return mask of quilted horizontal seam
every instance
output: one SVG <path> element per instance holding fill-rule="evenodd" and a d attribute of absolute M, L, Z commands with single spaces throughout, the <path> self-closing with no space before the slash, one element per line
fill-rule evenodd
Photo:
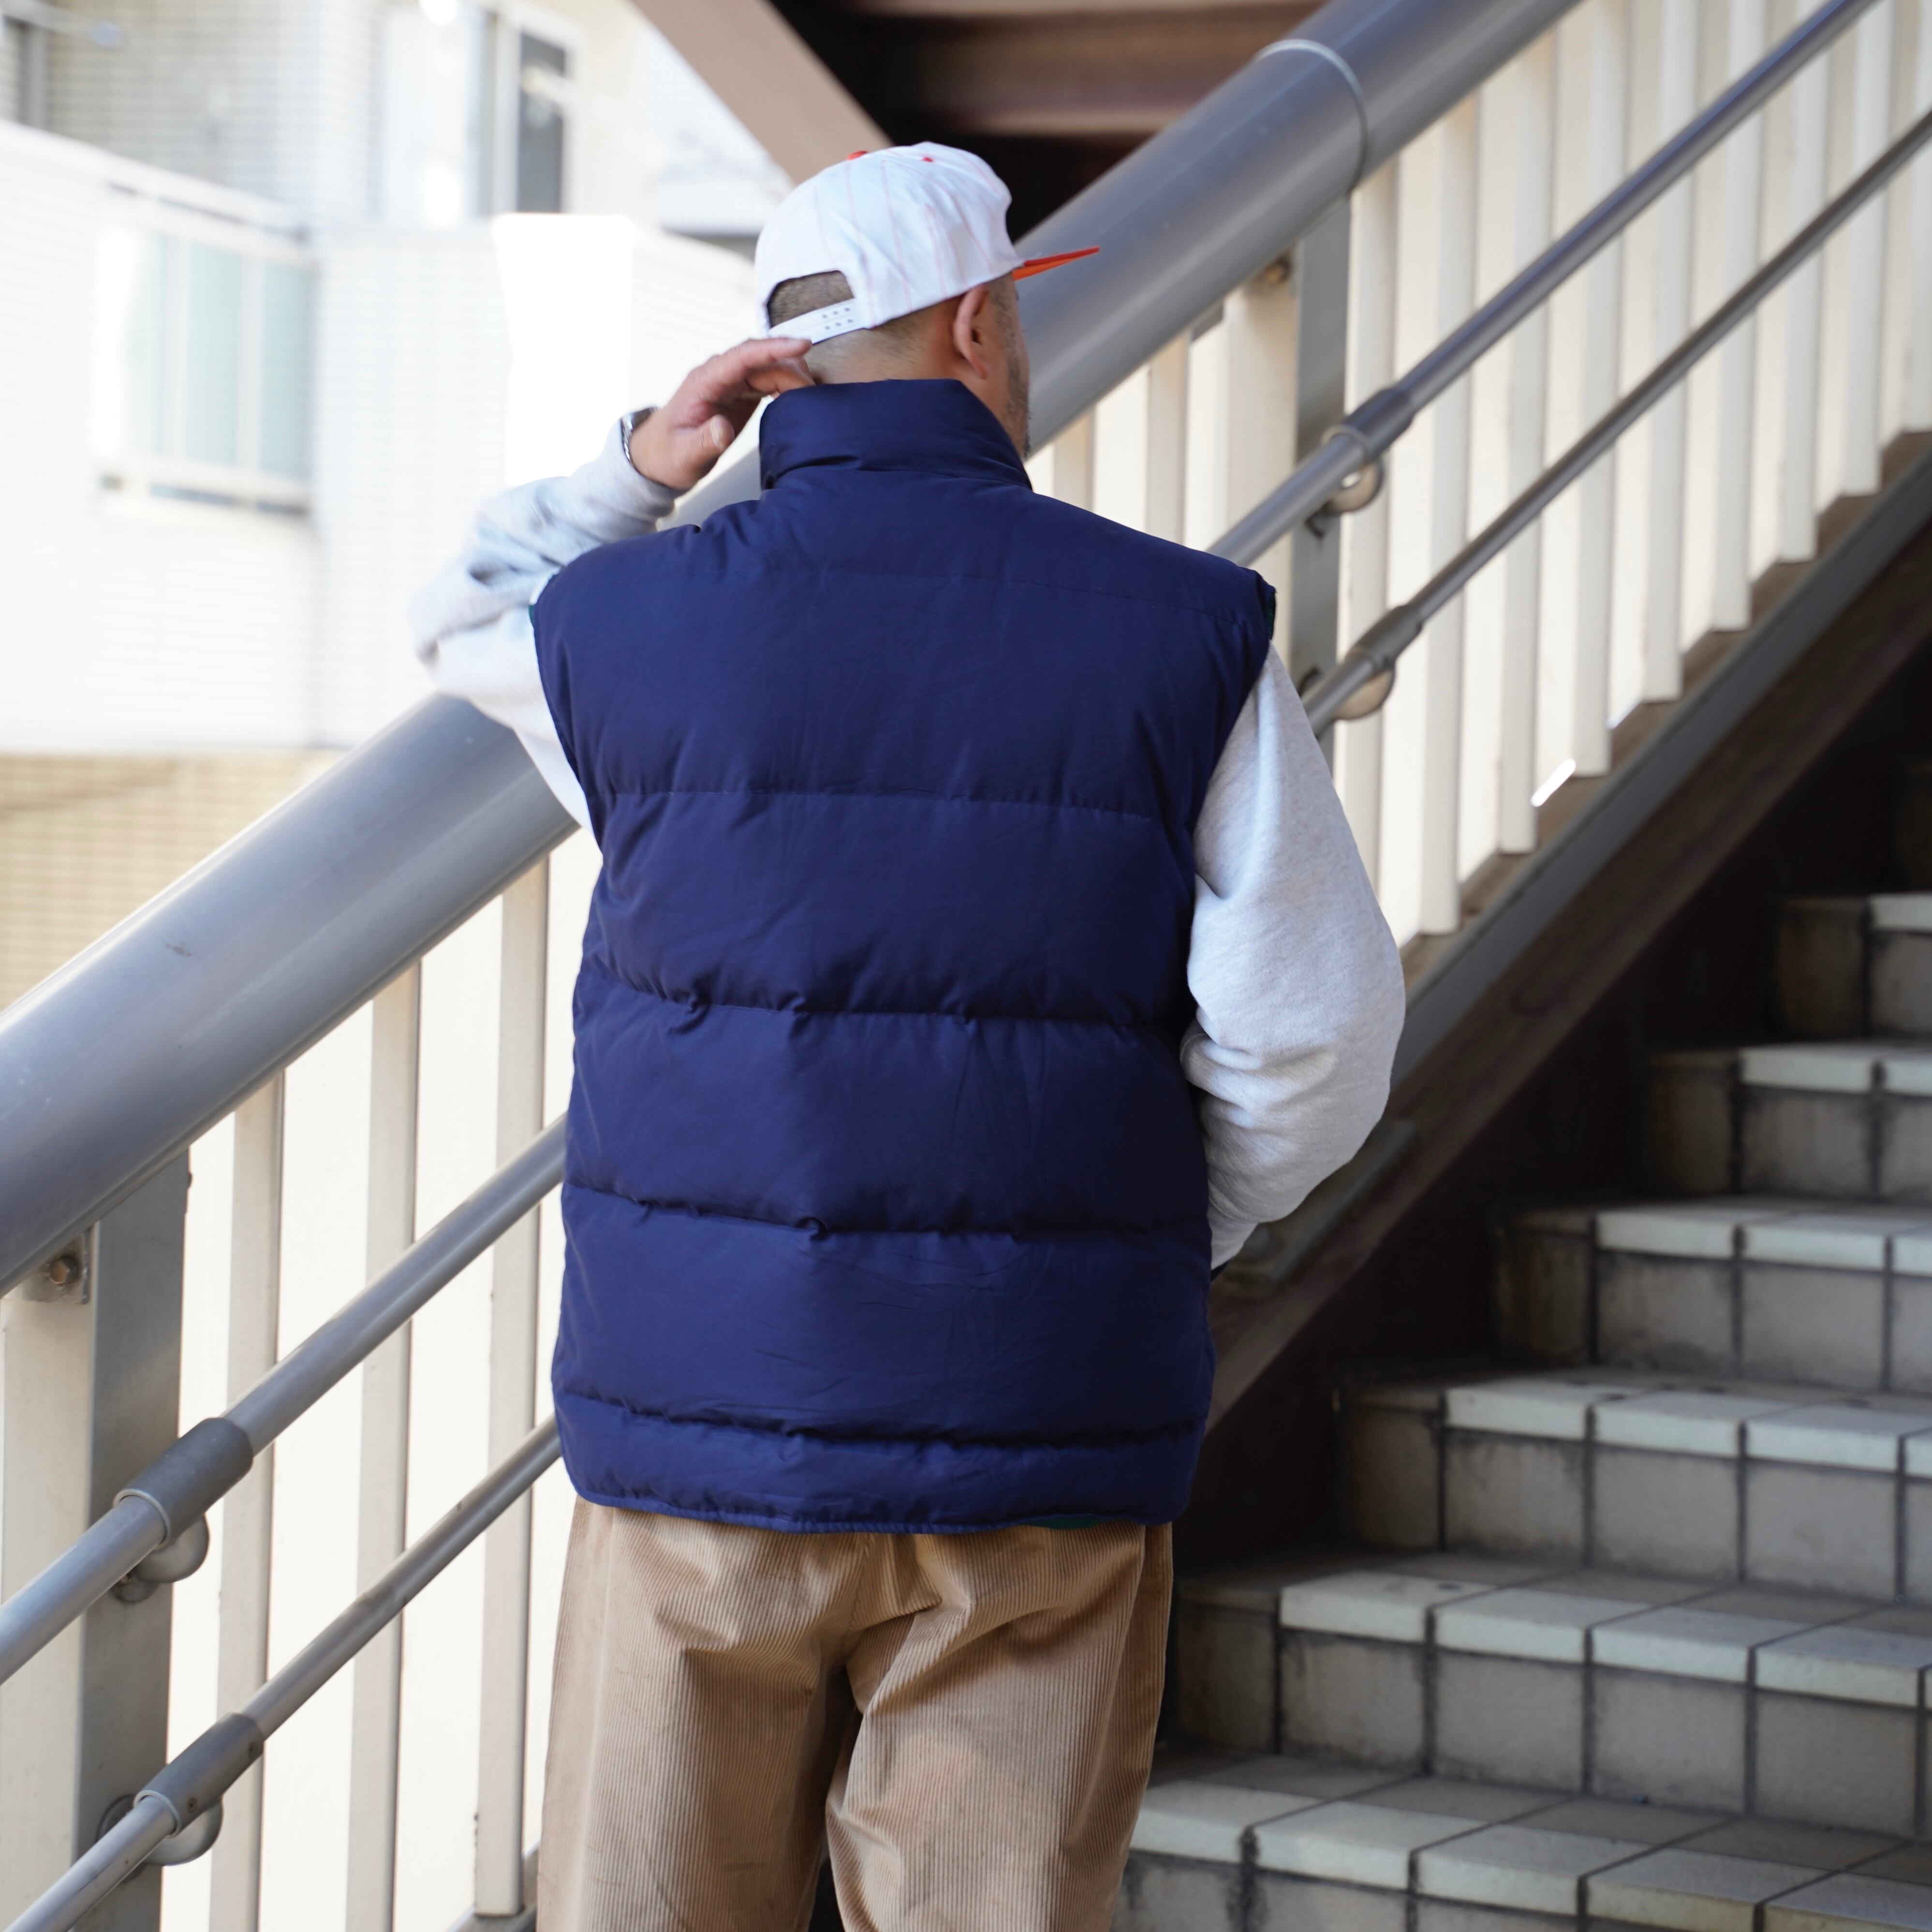
<path fill-rule="evenodd" d="M 1173 597 L 1151 596 L 1142 592 L 1094 584 L 1068 584 L 1002 573 L 967 572 L 937 572 L 860 568 L 842 564 L 795 568 L 763 560 L 756 574 L 820 578 L 843 577 L 934 584 L 961 583 L 1112 598 L 1159 610 L 1184 611 L 1226 626 L 1237 634 L 1247 628 L 1246 619 L 1226 609 Z M 724 580 L 746 574 L 728 568 L 690 573 Z"/>
<path fill-rule="evenodd" d="M 654 1214 L 669 1214 L 692 1220 L 711 1220 L 817 1237 L 847 1237 L 962 1239 L 999 1238 L 1020 1245 L 1032 1240 L 1066 1239 L 1152 1241 L 1205 1227 L 1206 1208 L 1198 1214 L 1145 1228 L 1101 1222 L 1079 1226 L 976 1227 L 902 1227 L 831 1226 L 815 1217 L 802 1221 L 784 1221 L 718 1208 L 646 1198 L 582 1178 L 568 1170 L 563 1178 L 565 1187 L 624 1202 Z"/>
<path fill-rule="evenodd" d="M 795 1436 L 845 1446 L 903 1448 L 938 1444 L 962 1449 L 986 1448 L 1054 1450 L 1160 1442 L 1188 1438 L 1200 1430 L 1205 1417 L 1199 1416 L 1137 1430 L 1043 1436 L 968 1435 L 938 1432 L 918 1436 L 892 1432 L 844 1433 L 776 1421 L 675 1416 L 586 1386 L 560 1382 L 556 1394 L 614 1408 L 640 1420 L 673 1427 L 722 1430 L 759 1436 Z"/>
<path fill-rule="evenodd" d="M 775 1004 L 667 994 L 626 976 L 602 960 L 594 960 L 586 953 L 580 970 L 646 998 L 692 1012 L 712 1007 L 784 1017 L 794 1016 L 830 1019 L 899 1018 L 954 1022 L 960 1024 L 1010 1024 L 1018 1026 L 1064 1026 L 1091 1028 L 1130 1034 L 1150 1033 L 1165 1040 L 1174 1029 L 1154 1020 L 1112 1021 L 1048 1014 L 956 1013 L 936 1009 L 891 1009 L 880 1007 L 821 1007 Z"/>
<path fill-rule="evenodd" d="M 1004 807 L 1045 812 L 1084 813 L 1127 819 L 1165 828 L 1165 820 L 1158 814 L 1134 811 L 1127 808 L 1055 800 L 1035 800 L 1000 795 L 974 796 L 917 790 L 838 788 L 704 787 L 692 786 L 633 787 L 601 782 L 597 789 L 602 796 L 644 799 L 682 796 L 782 799 L 785 798 L 895 800 L 957 805 Z"/>

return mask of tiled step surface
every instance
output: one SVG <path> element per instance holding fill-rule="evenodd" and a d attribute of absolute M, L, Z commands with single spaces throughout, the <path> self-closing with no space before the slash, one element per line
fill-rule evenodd
<path fill-rule="evenodd" d="M 1835 1400 L 1826 1391 L 1742 1382 L 1711 1388 L 1627 1370 L 1378 1385 L 1351 1393 L 1342 1414 L 1342 1515 L 1349 1540 L 1390 1550 L 1467 1550 L 1507 1556 L 1530 1556 L 1710 1582 L 1746 1582 L 1932 1604 L 1932 1398 L 1904 1394 Z"/>
<path fill-rule="evenodd" d="M 1778 941 L 1777 980 L 1783 1028 L 1796 1038 L 1828 1040 L 1865 1034 L 1932 1036 L 1932 892 L 1788 901 L 1783 909 Z"/>
<path fill-rule="evenodd" d="M 1655 1054 L 1650 1061 L 1645 1124 L 1647 1168 L 1660 1190 L 1692 1196 L 1740 1192 L 1932 1203 L 1932 1044 L 1868 1039 L 1784 1043 Z"/>
<path fill-rule="evenodd" d="M 1666 1807 L 1562 1798 L 1520 1789 L 1362 1769 L 1306 1758 L 1264 1756 L 1220 1766 L 1203 1763 L 1148 1792 L 1114 1921 L 1114 1932 L 1546 1932 L 1556 1928 L 1621 1924 L 1708 1932 L 1932 1932 L 1932 1853 L 1888 1834 L 1808 1828 Z"/>
<path fill-rule="evenodd" d="M 1455 1554 L 1380 1560 L 1358 1554 L 1297 1570 L 1190 1581 L 1181 1590 L 1177 1685 L 1180 1725 L 1190 1736 L 1228 1748 L 1312 1754 L 1389 1774 L 1420 1773 L 1912 1837 L 1927 1830 L 1928 1672 L 1932 1672 L 1932 1611 L 1737 1586 L 1717 1590 L 1677 1580 Z"/>
<path fill-rule="evenodd" d="M 1932 1208 L 1722 1196 L 1532 1210 L 1512 1217 L 1500 1239 L 1493 1282 L 1498 1339 L 1510 1355 L 1562 1365 L 1589 1362 L 1868 1390 L 1932 1393 Z"/>

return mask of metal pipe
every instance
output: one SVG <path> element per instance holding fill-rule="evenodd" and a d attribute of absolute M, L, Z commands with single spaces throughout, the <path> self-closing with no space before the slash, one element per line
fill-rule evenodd
<path fill-rule="evenodd" d="M 1796 73 L 1850 27 L 1876 0 L 1828 0 L 1774 48 L 1395 383 L 1369 398 L 1339 424 L 1331 440 L 1212 546 L 1213 554 L 1250 564 L 1280 537 L 1328 506 L 1344 481 L 1388 448 L 1425 408 L 1545 302 L 1569 278 L 1620 234 Z"/>
<path fill-rule="evenodd" d="M 197 1425 L 124 1488 L 111 1509 L 68 1550 L 0 1607 L 0 1682 L 4 1682 L 146 1557 L 195 1522 L 246 1474 L 256 1456 L 540 1201 L 561 1178 L 565 1125 L 560 1118 L 416 1243 L 397 1262 L 274 1366 L 224 1416 Z"/>
<path fill-rule="evenodd" d="M 511 734 L 458 700 L 430 699 L 332 768 L 0 1016 L 0 1289 L 32 1270 L 504 886 L 573 828 Z"/>
<path fill-rule="evenodd" d="M 177 1828 L 171 1808 L 158 1797 L 143 1794 L 126 1816 L 95 1842 L 56 1884 L 15 1921 L 8 1932 L 52 1932 L 71 1926 L 136 1872 Z"/>
<path fill-rule="evenodd" d="M 1335 722 L 1353 696 L 1393 666 L 1436 611 L 1455 596 L 1652 406 L 1688 375 L 1688 370 L 1893 178 L 1932 138 L 1932 112 L 1923 116 L 1721 304 L 1714 312 L 1406 604 L 1379 620 L 1311 694 L 1306 707 L 1310 724 L 1318 734 Z"/>
<path fill-rule="evenodd" d="M 543 1423 L 262 1688 L 241 1710 L 218 1720 L 144 1786 L 128 1816 L 92 1846 L 9 1928 L 9 1932 L 68 1932 L 90 1908 L 141 1867 L 152 1852 L 219 1804 L 221 1796 L 260 1755 L 265 1742 L 550 1466 L 560 1452 L 554 1419 Z"/>

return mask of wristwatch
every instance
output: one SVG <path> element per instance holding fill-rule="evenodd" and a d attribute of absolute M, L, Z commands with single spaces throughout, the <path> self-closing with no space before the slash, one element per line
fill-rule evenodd
<path fill-rule="evenodd" d="M 655 411 L 656 406 L 647 406 L 639 409 L 620 419 L 620 444 L 626 461 L 635 470 L 636 466 L 631 456 L 631 439 L 633 434 Z"/>

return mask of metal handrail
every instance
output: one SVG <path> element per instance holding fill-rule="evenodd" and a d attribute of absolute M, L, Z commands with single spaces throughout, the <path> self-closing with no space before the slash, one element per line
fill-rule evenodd
<path fill-rule="evenodd" d="M 458 700 L 430 698 L 322 774 L 0 1016 L 0 1291 L 46 1260 L 481 907 L 574 828 L 511 733 Z"/>
<path fill-rule="evenodd" d="M 131 1808 L 18 1918 L 8 1932 L 64 1932 L 142 1867 L 171 1838 L 182 1838 L 182 1860 L 206 1851 L 219 1833 L 222 1796 L 262 1755 L 266 1741 L 549 1468 L 560 1452 L 554 1419 L 541 1424 L 506 1459 L 236 1712 L 223 1716 L 136 1792 Z"/>
<path fill-rule="evenodd" d="M 1310 724 L 1319 733 L 1345 714 L 1353 700 L 1366 697 L 1360 713 L 1377 708 L 1392 686 L 1396 661 L 1432 617 L 1612 446 L 1625 431 L 1687 375 L 1690 368 L 1727 334 L 1932 140 L 1932 112 L 1921 118 L 1744 283 L 1671 353 L 1436 574 L 1412 599 L 1378 620 L 1310 694 L 1306 708 Z"/>
<path fill-rule="evenodd" d="M 224 1415 L 198 1424 L 122 1488 L 111 1508 L 42 1572 L 0 1606 L 0 1682 L 4 1682 L 74 1619 L 153 1553 L 201 1520 L 217 1501 L 242 1480 L 264 1449 L 548 1194 L 561 1178 L 565 1124 L 560 1118 L 410 1247 L 398 1262 L 274 1366 Z"/>
<path fill-rule="evenodd" d="M 1210 547 L 1213 554 L 1250 565 L 1282 535 L 1326 508 L 1347 481 L 1377 464 L 1420 412 L 1548 299 L 1561 285 L 1614 240 L 1792 76 L 1845 32 L 1876 0 L 1828 0 L 1793 31 L 1396 382 L 1378 391 L 1340 420 L 1316 452 Z"/>
<path fill-rule="evenodd" d="M 0 1290 L 37 1268 L 564 836 L 571 824 L 510 735 L 456 700 L 432 699 L 399 720 L 0 1017 Z M 1240 282 L 1293 244 L 1374 166 L 1405 144 L 1565 12 L 1574 0 L 1332 0 L 1287 44 L 1258 58 L 1026 238 L 1033 253 L 1098 242 L 1102 252 L 1077 274 L 1037 278 L 1023 286 L 1037 434 L 1053 436 Z M 686 517 L 755 489 L 756 464 L 738 464 L 686 500 Z"/>

